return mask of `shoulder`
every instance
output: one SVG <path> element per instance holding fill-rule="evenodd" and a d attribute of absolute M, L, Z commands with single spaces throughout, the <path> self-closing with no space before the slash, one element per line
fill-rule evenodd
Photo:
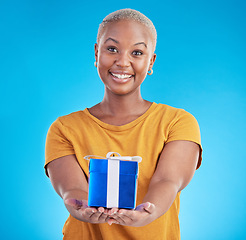
<path fill-rule="evenodd" d="M 170 120 L 177 120 L 181 118 L 186 117 L 194 118 L 192 114 L 183 109 L 174 107 L 164 104 L 158 103 L 156 106 L 155 113 L 160 115 L 165 118 Z"/>
<path fill-rule="evenodd" d="M 69 114 L 58 117 L 52 124 L 51 126 L 55 126 L 61 128 L 73 128 L 78 125 L 83 125 L 83 119 L 87 118 L 86 117 L 86 114 L 83 112 L 86 110 L 81 110 L 79 111 L 73 112 Z"/>
<path fill-rule="evenodd" d="M 62 122 L 63 123 L 65 123 L 71 121 L 75 121 L 81 118 L 82 116 L 83 118 L 83 111 L 80 110 L 80 111 L 73 112 L 69 114 L 58 117 L 58 120 Z"/>
<path fill-rule="evenodd" d="M 196 131 L 200 128 L 196 119 L 192 114 L 185 110 L 180 108 L 176 108 L 168 105 L 162 104 L 157 104 L 152 119 L 153 121 L 157 121 L 162 123 L 161 126 L 163 126 L 166 130 L 170 131 L 177 130 L 183 130 L 187 129 L 188 132 L 192 129 L 196 129 Z"/>

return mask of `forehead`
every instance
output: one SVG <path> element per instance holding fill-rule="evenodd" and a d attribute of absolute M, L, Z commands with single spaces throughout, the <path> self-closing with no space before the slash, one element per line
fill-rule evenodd
<path fill-rule="evenodd" d="M 148 27 L 141 23 L 133 20 L 121 20 L 119 21 L 113 22 L 106 24 L 106 25 L 102 30 L 100 39 L 100 43 L 102 43 L 109 37 L 115 38 L 120 41 L 136 42 L 143 41 L 147 43 L 145 44 L 151 44 L 149 43 L 153 42 L 153 38 Z"/>

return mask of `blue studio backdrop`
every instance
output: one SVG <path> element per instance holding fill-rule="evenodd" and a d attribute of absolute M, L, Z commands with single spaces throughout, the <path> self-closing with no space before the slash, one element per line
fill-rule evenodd
<path fill-rule="evenodd" d="M 245 154 L 246 82 L 246 3 L 242 0 L 190 0 L 136 1 L 117 2 L 113 1 L 67 1 L 41 0 L 34 1 L 2 0 L 0 4 L 0 87 L 1 109 L 0 113 L 1 147 L 1 239 L 9 240 L 22 239 L 49 240 L 62 239 L 62 227 L 68 215 L 61 198 L 56 194 L 44 172 L 44 151 L 46 134 L 50 125 L 57 117 L 90 107 L 102 100 L 104 89 L 94 66 L 94 45 L 96 38 L 98 25 L 106 15 L 113 11 L 123 8 L 132 8 L 140 11 L 149 17 L 156 27 L 158 35 L 156 54 L 157 58 L 152 76 L 148 76 L 142 86 L 142 94 L 145 99 L 185 109 L 196 117 L 200 125 L 204 152 L 202 165 L 187 188 L 181 194 L 181 206 L 180 217 L 181 235 L 183 240 L 202 240 L 213 239 L 217 240 L 246 239 L 245 171 L 246 167 Z"/>

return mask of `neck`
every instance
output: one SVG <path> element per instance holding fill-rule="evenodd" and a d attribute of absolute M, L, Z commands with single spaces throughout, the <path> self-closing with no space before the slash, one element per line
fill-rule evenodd
<path fill-rule="evenodd" d="M 142 98 L 140 91 L 136 94 L 136 92 L 131 94 L 131 93 L 127 95 L 117 95 L 111 94 L 106 92 L 104 97 L 101 103 L 100 104 L 102 111 L 108 115 L 116 116 L 120 116 L 136 114 L 140 114 L 144 111 L 149 107 L 150 103 Z"/>

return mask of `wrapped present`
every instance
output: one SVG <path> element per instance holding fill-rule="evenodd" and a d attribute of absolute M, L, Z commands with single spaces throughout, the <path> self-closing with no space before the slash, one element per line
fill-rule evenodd
<path fill-rule="evenodd" d="M 109 152 L 105 158 L 95 156 L 91 155 L 84 158 L 90 160 L 89 167 L 89 181 L 88 202 L 88 206 L 95 207 L 101 207 L 110 208 L 115 207 L 119 208 L 134 209 L 136 205 L 137 182 L 138 174 L 138 163 L 143 159 L 138 156 L 128 157 L 120 156 L 120 154 L 112 152 Z"/>

